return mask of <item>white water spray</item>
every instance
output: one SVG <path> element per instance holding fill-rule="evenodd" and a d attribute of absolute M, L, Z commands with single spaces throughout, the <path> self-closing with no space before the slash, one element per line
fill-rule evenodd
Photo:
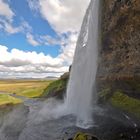
<path fill-rule="evenodd" d="M 91 2 L 84 18 L 76 48 L 74 59 L 70 76 L 70 78 L 67 90 L 67 96 L 65 101 L 67 109 L 70 113 L 74 114 L 77 118 L 77 125 L 81 127 L 87 128 L 93 125 L 92 113 L 93 105 L 93 101 L 96 101 L 96 94 L 94 90 L 95 82 L 97 67 L 98 47 L 98 34 L 99 28 L 98 30 L 99 20 L 99 0 L 91 0 Z"/>

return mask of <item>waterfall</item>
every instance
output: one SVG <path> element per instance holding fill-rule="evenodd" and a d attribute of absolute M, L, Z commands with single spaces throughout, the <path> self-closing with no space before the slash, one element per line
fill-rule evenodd
<path fill-rule="evenodd" d="M 98 43 L 99 19 L 99 0 L 91 0 L 90 4 L 88 8 L 85 16 L 83 22 L 80 33 L 77 43 L 75 54 L 72 66 L 69 83 L 68 82 L 67 95 L 65 100 L 65 104 L 66 106 L 68 111 L 76 116 L 77 120 L 77 124 L 78 126 L 86 128 L 91 126 L 92 124 L 93 126 L 92 110 L 94 107 L 93 102 L 96 102 L 96 93 L 94 88 L 97 68 L 98 47 Z"/>

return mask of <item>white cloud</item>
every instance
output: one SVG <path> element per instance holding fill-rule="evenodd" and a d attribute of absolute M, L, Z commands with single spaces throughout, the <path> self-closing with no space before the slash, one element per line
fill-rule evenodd
<path fill-rule="evenodd" d="M 43 45 L 49 45 L 53 46 L 57 45 L 61 46 L 61 48 L 58 57 L 59 58 L 63 59 L 63 60 L 66 66 L 67 65 L 71 65 L 73 58 L 74 53 L 75 51 L 76 43 L 78 35 L 78 33 L 72 33 L 70 34 L 66 37 L 65 37 L 62 35 L 58 36 L 60 37 L 54 38 L 52 37 L 47 35 L 43 36 L 40 36 L 40 43 Z"/>
<path fill-rule="evenodd" d="M 14 76 L 17 77 L 34 77 L 34 78 L 38 77 L 55 76 L 59 76 L 68 71 L 69 67 L 69 66 L 72 62 L 75 47 L 76 37 L 77 39 L 77 34 L 73 35 L 72 33 L 69 38 L 66 40 L 65 45 L 64 44 L 60 53 L 57 57 L 54 58 L 49 55 L 46 55 L 42 53 L 30 52 L 29 51 L 27 52 L 20 50 L 16 49 L 8 50 L 8 47 L 0 45 L 0 77 L 6 77 L 13 78 Z M 40 72 L 40 76 L 39 74 Z"/>
<path fill-rule="evenodd" d="M 11 34 L 15 34 L 20 32 L 26 34 L 24 33 L 31 32 L 32 32 L 32 28 L 26 21 L 22 20 L 20 24 L 20 25 L 14 27 L 12 24 L 12 22 L 10 22 L 2 18 L 0 18 L 0 29 L 3 29 L 6 33 Z"/>
<path fill-rule="evenodd" d="M 1 29 L 2 29 L 9 34 L 13 34 L 18 32 L 21 31 L 21 27 L 13 27 L 11 22 L 7 21 L 8 20 L 2 19 L 0 18 Z"/>
<path fill-rule="evenodd" d="M 27 21 L 23 20 L 22 20 L 20 24 L 20 26 L 21 30 L 19 30 L 25 34 L 28 32 L 28 33 L 31 32 L 32 32 L 32 28 L 28 23 Z"/>
<path fill-rule="evenodd" d="M 29 72 L 31 77 L 32 75 L 36 76 L 39 75 L 38 73 L 45 76 L 47 75 L 47 76 L 51 74 L 54 76 L 59 76 L 63 73 L 67 71 L 68 71 L 68 66 L 63 65 L 64 61 L 61 57 L 58 57 L 54 58 L 49 55 L 45 55 L 42 53 L 30 52 L 26 52 L 16 49 L 12 49 L 10 52 L 6 46 L 4 46 L 0 45 L 0 76 L 4 75 L 7 73 L 12 75 L 23 76 L 23 77 L 27 75 L 29 76 Z"/>
<path fill-rule="evenodd" d="M 8 23 L 5 23 L 4 27 L 6 27 L 4 29 L 7 33 L 12 34 L 13 34 L 17 33 L 21 31 L 21 27 L 13 27 L 10 23 L 6 22 Z"/>
<path fill-rule="evenodd" d="M 56 31 L 61 33 L 72 32 L 79 31 L 85 12 L 90 0 L 64 0 L 66 1 L 58 0 L 39 0 L 40 12 L 43 18 L 47 20 L 50 24 Z"/>
<path fill-rule="evenodd" d="M 71 63 L 72 63 L 75 50 L 76 46 L 76 43 L 78 35 L 76 32 L 75 34 L 73 33 L 70 35 L 69 36 L 65 41 L 65 44 L 61 46 L 61 52 L 63 53 L 60 53 L 59 57 L 64 60 L 66 65 L 71 65 Z"/>
<path fill-rule="evenodd" d="M 10 51 L 7 50 L 9 49 L 5 46 L 0 45 L 0 64 L 2 65 L 6 65 L 4 66 L 10 65 L 16 67 L 16 65 L 19 66 L 31 64 L 36 65 L 41 65 L 45 66 L 58 67 L 62 66 L 63 61 L 61 60 L 63 59 L 58 58 L 54 58 L 49 55 L 44 55 L 43 53 L 29 52 L 25 52 L 17 49 L 13 49 Z"/>
<path fill-rule="evenodd" d="M 21 32 L 24 33 L 33 31 L 32 30 L 31 26 L 25 21 L 23 19 L 18 26 L 13 26 L 14 18 L 14 16 L 16 16 L 15 14 L 10 7 L 8 3 L 9 2 L 3 1 L 5 0 L 0 0 L 0 30 L 2 30 L 9 34 L 13 34 Z"/>
<path fill-rule="evenodd" d="M 11 21 L 14 15 L 14 13 L 7 3 L 3 0 L 0 0 L 0 16 L 2 16 L 6 18 L 6 19 Z"/>
<path fill-rule="evenodd" d="M 49 55 L 46 55 L 42 53 L 30 52 L 26 52 L 16 49 L 12 49 L 10 52 L 7 47 L 0 45 L 0 76 L 11 77 L 31 77 L 29 76 L 37 77 L 55 76 L 59 76 L 63 73 L 67 71 L 69 66 L 72 62 L 78 35 L 82 21 L 84 15 L 87 7 L 90 0 L 64 0 L 66 1 L 58 0 L 28 0 L 30 8 L 39 12 L 44 19 L 48 21 L 51 26 L 56 32 L 58 36 L 56 38 L 47 35 L 41 36 L 38 35 L 38 38 L 32 34 L 32 29 L 27 22 L 22 22 L 18 27 L 13 27 L 11 21 L 4 20 L 4 22 L 0 19 L 0 27 L 10 34 L 21 32 L 25 34 L 28 42 L 33 46 L 44 45 L 60 45 L 61 47 L 60 54 L 54 58 Z M 3 15 L 9 20 L 13 18 L 14 12 L 11 16 Z"/>
<path fill-rule="evenodd" d="M 27 33 L 26 37 L 28 42 L 33 46 L 39 46 L 41 44 L 39 42 L 35 40 L 33 35 L 29 33 Z"/>
<path fill-rule="evenodd" d="M 17 73 L 13 72 L 9 71 L 11 72 L 0 72 L 0 78 L 9 79 L 9 78 L 13 79 L 18 78 L 43 78 L 51 76 L 58 77 L 61 75 L 63 74 L 61 73 L 36 73 L 32 72 L 28 73 L 24 73 L 24 74 L 20 72 L 15 72 Z"/>
<path fill-rule="evenodd" d="M 32 10 L 36 10 L 39 11 L 43 18 L 49 22 L 51 26 L 56 32 L 58 35 L 58 39 L 54 39 L 54 38 L 47 35 L 48 36 L 45 36 L 41 37 L 41 43 L 47 45 L 57 45 L 57 44 L 61 46 L 61 52 L 59 56 L 61 58 L 64 60 L 66 65 L 70 65 L 72 62 L 78 36 L 79 31 L 82 23 L 83 18 L 87 8 L 90 1 L 91 0 L 64 0 L 66 1 L 58 0 L 29 0 L 29 6 Z M 67 38 L 64 37 L 64 34 L 67 35 Z M 35 6 L 38 5 L 37 7 Z"/>
<path fill-rule="evenodd" d="M 40 42 L 44 45 L 53 45 L 51 46 L 56 45 L 61 45 L 62 41 L 62 39 L 60 38 L 55 38 L 48 35 L 43 35 L 45 36 L 40 36 Z"/>
<path fill-rule="evenodd" d="M 30 8 L 31 9 L 35 11 L 39 10 L 38 0 L 28 0 L 28 4 Z"/>

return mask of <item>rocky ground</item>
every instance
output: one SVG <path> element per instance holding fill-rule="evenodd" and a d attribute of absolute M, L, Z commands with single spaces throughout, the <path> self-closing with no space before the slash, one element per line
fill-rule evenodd
<path fill-rule="evenodd" d="M 67 139 L 74 136 L 77 132 L 81 132 L 88 133 L 95 135 L 100 139 L 103 140 L 139 140 L 140 138 L 140 121 L 135 118 L 135 117 L 130 115 L 126 112 L 122 112 L 109 106 L 94 106 L 93 111 L 93 115 L 94 123 L 93 127 L 89 129 L 85 129 L 79 128 L 75 126 L 76 122 L 75 117 L 70 115 L 66 115 L 54 118 L 50 118 L 50 112 L 46 111 L 49 106 L 50 109 L 51 105 L 47 106 L 47 102 L 39 99 L 29 99 L 25 98 L 27 99 L 23 99 L 24 104 L 19 105 L 15 106 L 9 106 L 3 107 L 0 112 L 0 140 L 53 140 L 51 139 L 59 140 L 63 140 L 63 137 Z M 43 110 L 43 112 L 42 113 L 39 111 Z M 22 98 L 19 97 L 21 100 Z"/>

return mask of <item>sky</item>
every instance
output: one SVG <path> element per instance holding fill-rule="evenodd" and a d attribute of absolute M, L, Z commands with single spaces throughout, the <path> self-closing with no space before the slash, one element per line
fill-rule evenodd
<path fill-rule="evenodd" d="M 0 78 L 42 78 L 50 76 L 58 77 L 64 73 L 68 71 L 69 67 L 72 63 L 74 53 L 78 36 L 84 15 L 89 4 L 89 0 L 0 0 Z"/>

